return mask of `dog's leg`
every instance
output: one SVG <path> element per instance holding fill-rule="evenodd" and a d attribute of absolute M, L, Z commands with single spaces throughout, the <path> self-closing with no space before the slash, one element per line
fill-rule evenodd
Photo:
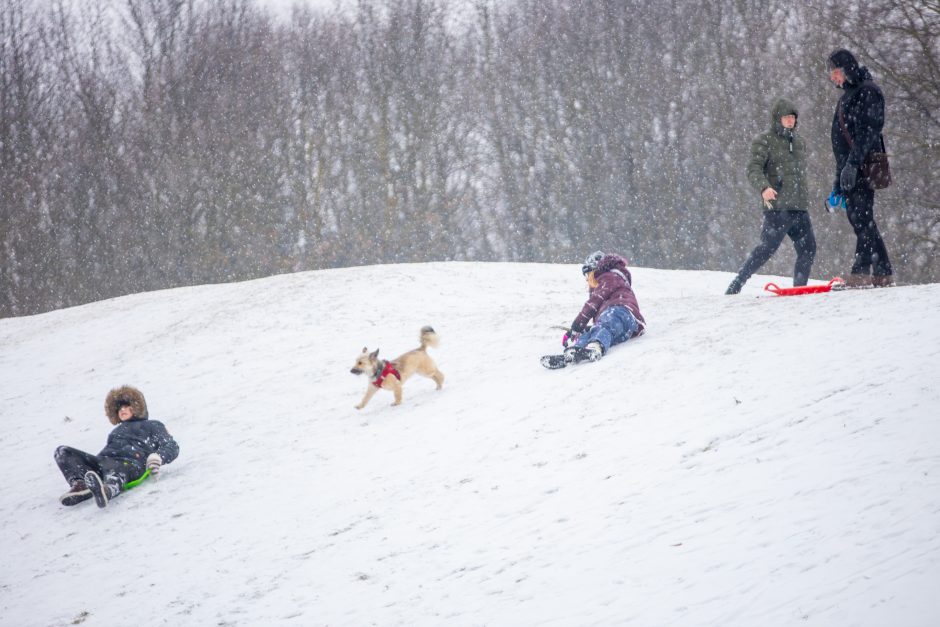
<path fill-rule="evenodd" d="M 355 407 L 357 410 L 365 407 L 378 390 L 379 389 L 370 382 L 368 386 L 367 390 L 361 402 L 357 405 Z"/>
<path fill-rule="evenodd" d="M 385 382 L 394 394 L 395 400 L 392 404 L 394 406 L 400 405 L 402 401 L 402 395 L 403 385 L 397 378 L 393 377 L 388 377 Z"/>
<path fill-rule="evenodd" d="M 442 385 L 445 377 L 443 373 L 439 370 L 435 370 L 431 377 L 435 382 L 437 387 L 435 388 L 438 390 L 442 389 Z"/>

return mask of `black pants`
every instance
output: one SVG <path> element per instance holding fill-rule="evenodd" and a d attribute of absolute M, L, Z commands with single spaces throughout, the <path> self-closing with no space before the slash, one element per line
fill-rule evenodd
<path fill-rule="evenodd" d="M 891 265 L 885 245 L 874 218 L 873 208 L 875 191 L 863 183 L 859 183 L 850 193 L 846 194 L 847 217 L 854 230 L 857 239 L 854 260 L 851 270 L 852 274 L 872 274 L 876 276 L 889 276 L 893 274 Z"/>
<path fill-rule="evenodd" d="M 61 446 L 56 449 L 54 457 L 60 470 L 70 485 L 77 480 L 83 480 L 86 472 L 95 470 L 105 483 L 115 484 L 122 489 L 125 484 L 143 475 L 145 468 L 130 461 L 108 457 L 101 457 L 67 446 Z"/>
<path fill-rule="evenodd" d="M 764 212 L 760 244 L 754 248 L 738 274 L 738 281 L 743 285 L 759 268 L 765 264 L 776 251 L 786 235 L 793 241 L 797 256 L 794 269 L 793 286 L 806 285 L 816 253 L 816 242 L 808 212 L 795 210 L 770 210 Z"/>

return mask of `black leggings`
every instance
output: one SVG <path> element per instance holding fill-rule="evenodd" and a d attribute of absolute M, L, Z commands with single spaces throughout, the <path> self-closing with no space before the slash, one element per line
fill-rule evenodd
<path fill-rule="evenodd" d="M 793 282 L 794 286 L 806 286 L 816 254 L 816 242 L 808 212 L 795 210 L 771 210 L 764 212 L 760 244 L 754 248 L 738 274 L 739 282 L 743 284 L 762 266 L 766 263 L 779 247 L 786 235 L 793 241 L 797 256 L 794 269 Z"/>
<path fill-rule="evenodd" d="M 93 471 L 97 473 L 105 483 L 116 483 L 121 489 L 128 482 L 138 478 L 143 475 L 145 469 L 127 460 L 96 456 L 83 451 L 66 446 L 61 446 L 56 449 L 54 457 L 60 470 L 70 485 L 77 480 L 83 480 L 86 472 Z"/>
<path fill-rule="evenodd" d="M 885 245 L 874 218 L 874 200 L 875 192 L 863 182 L 846 195 L 847 217 L 855 233 L 857 239 L 854 260 L 851 270 L 852 274 L 873 274 L 877 276 L 887 276 L 892 275 L 892 268 Z"/>

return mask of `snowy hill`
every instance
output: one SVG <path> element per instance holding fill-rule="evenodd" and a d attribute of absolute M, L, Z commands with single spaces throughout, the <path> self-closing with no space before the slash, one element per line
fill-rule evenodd
<path fill-rule="evenodd" d="M 0 624 L 5 626 L 94 625 L 695 625 L 932 626 L 940 624 L 940 364 L 940 284 L 789 298 L 756 297 L 768 277 L 754 277 L 739 297 L 722 295 L 731 274 L 634 269 L 634 287 L 650 327 L 646 336 L 614 349 L 600 362 L 551 373 L 538 365 L 538 355 L 558 350 L 561 333 L 549 326 L 571 322 L 586 295 L 576 266 L 445 263 L 343 269 L 141 294 L 26 318 L 0 320 L 0 471 Z M 150 481 L 100 510 L 91 502 L 64 509 L 56 499 L 67 488 L 51 456 L 60 443 L 97 453 L 111 428 L 102 411 L 106 391 L 126 382 L 145 392 L 152 417 L 163 421 L 180 443 L 181 454 L 158 481 Z M 364 345 L 389 358 L 415 346 L 421 325 L 434 325 L 442 344 L 430 352 L 447 377 L 442 391 L 417 376 L 405 385 L 403 406 L 391 407 L 391 394 L 381 391 L 365 410 L 355 411 L 367 381 L 348 372 Z"/>

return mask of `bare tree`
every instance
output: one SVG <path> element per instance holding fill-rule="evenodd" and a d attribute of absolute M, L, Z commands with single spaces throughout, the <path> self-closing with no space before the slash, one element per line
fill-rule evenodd
<path fill-rule="evenodd" d="M 50 232 L 43 194 L 49 178 L 55 132 L 50 122 L 54 117 L 54 85 L 45 61 L 45 47 L 42 40 L 46 24 L 23 0 L 11 0 L 0 5 L 0 316 L 19 314 L 57 306 L 66 303 L 59 277 L 59 260 L 54 256 L 55 242 Z"/>
<path fill-rule="evenodd" d="M 62 0 L 43 6 L 11 0 L 0 4 L 0 315 L 25 314 L 135 291 L 261 276 L 284 271 L 368 263 L 457 259 L 573 261 L 594 248 L 619 250 L 637 265 L 734 270 L 758 235 L 760 207 L 743 174 L 751 139 L 767 127 L 773 99 L 786 96 L 800 107 L 799 131 L 807 139 L 811 204 L 819 247 L 815 269 L 821 277 L 841 272 L 852 251 L 848 222 L 819 210 L 834 176 L 829 137 L 836 92 L 825 79 L 824 57 L 835 47 L 851 47 L 878 77 L 889 101 L 886 136 L 897 183 L 878 198 L 896 268 L 903 281 L 937 281 L 940 204 L 932 179 L 938 156 L 940 5 L 934 0 L 863 0 L 850 6 L 830 0 L 815 0 L 806 6 L 775 0 L 644 3 L 639 0 L 475 0 L 469 20 L 443 0 L 360 0 L 351 11 L 296 10 L 288 24 L 272 19 L 251 0 L 110 0 L 80 13 Z M 768 263 L 767 272 L 789 273 L 793 254 L 785 251 Z"/>

